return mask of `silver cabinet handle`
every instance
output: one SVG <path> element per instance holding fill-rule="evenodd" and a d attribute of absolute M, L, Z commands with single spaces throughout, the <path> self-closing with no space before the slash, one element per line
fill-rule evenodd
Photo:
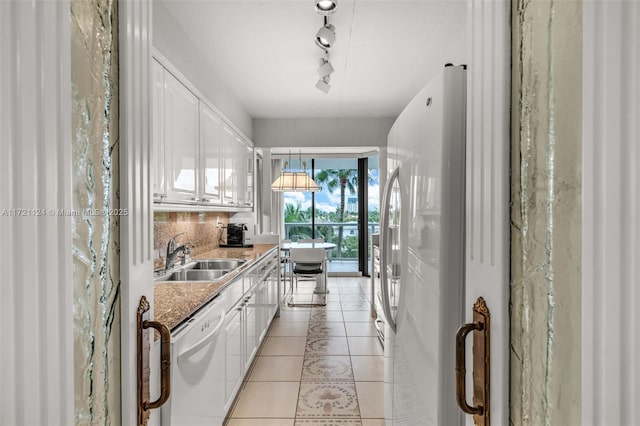
<path fill-rule="evenodd" d="M 398 179 L 399 169 L 398 165 L 393 171 L 386 183 L 383 193 L 383 202 L 381 206 L 382 220 L 380 226 L 380 275 L 383 309 L 387 322 L 395 333 L 396 329 L 396 324 L 391 310 L 387 285 L 387 266 L 389 247 L 391 241 L 387 241 L 388 237 L 389 217 L 389 204 L 392 192 L 391 188 L 394 180 Z"/>

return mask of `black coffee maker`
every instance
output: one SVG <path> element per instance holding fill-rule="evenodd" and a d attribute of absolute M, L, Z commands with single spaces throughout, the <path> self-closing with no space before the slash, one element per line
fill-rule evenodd
<path fill-rule="evenodd" d="M 229 223 L 227 226 L 227 240 L 226 247 L 246 247 L 245 240 L 245 233 L 248 229 L 246 224 L 240 223 Z"/>

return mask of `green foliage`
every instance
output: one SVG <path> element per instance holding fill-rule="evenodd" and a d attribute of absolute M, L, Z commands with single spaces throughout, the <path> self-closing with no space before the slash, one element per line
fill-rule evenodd
<path fill-rule="evenodd" d="M 374 210 L 369 210 L 368 213 L 368 222 L 372 222 L 379 223 L 380 219 L 380 213 L 378 209 L 376 208 L 372 209 Z"/>
<path fill-rule="evenodd" d="M 357 222 L 358 214 L 345 211 L 345 197 L 347 190 L 352 195 L 356 193 L 358 181 L 358 171 L 354 169 L 324 169 L 315 174 L 314 179 L 321 187 L 332 193 L 339 188 L 341 198 L 335 212 L 316 211 L 315 216 L 316 229 L 315 236 L 336 244 L 337 248 L 332 253 L 333 257 L 358 258 L 358 237 L 353 235 L 344 236 L 344 231 L 343 227 L 323 226 L 322 223 L 350 222 Z M 287 204 L 284 211 L 284 223 L 304 223 L 309 225 L 301 225 L 288 228 L 288 237 L 294 241 L 303 238 L 311 238 L 311 209 L 302 210 L 301 204 L 297 202 L 297 205 Z M 369 222 L 379 222 L 380 211 L 376 208 L 368 213 Z M 368 178 L 369 183 L 373 183 L 373 177 L 369 173 Z"/>
<path fill-rule="evenodd" d="M 301 203 L 297 203 L 297 205 L 289 204 L 285 205 L 284 218 L 285 223 L 300 222 L 305 222 L 310 220 L 310 209 L 305 211 L 301 209 Z"/>

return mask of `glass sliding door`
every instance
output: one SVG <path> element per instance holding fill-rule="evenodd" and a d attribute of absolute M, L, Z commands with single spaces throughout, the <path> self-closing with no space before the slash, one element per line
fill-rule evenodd
<path fill-rule="evenodd" d="M 378 164 L 377 157 L 365 158 L 323 158 L 312 158 L 310 174 L 323 191 L 316 193 L 284 193 L 284 238 L 294 241 L 310 238 L 322 238 L 326 241 L 336 244 L 336 248 L 330 251 L 328 271 L 334 273 L 357 273 L 368 274 L 370 235 L 372 231 L 377 231 L 379 208 Z"/>
<path fill-rule="evenodd" d="M 358 206 L 358 158 L 320 158 L 314 160 L 314 179 L 323 191 L 314 194 L 315 202 L 314 230 L 316 238 L 321 237 L 326 241 L 336 244 L 336 248 L 330 252 L 329 272 L 358 272 L 359 238 L 358 219 L 359 215 Z"/>

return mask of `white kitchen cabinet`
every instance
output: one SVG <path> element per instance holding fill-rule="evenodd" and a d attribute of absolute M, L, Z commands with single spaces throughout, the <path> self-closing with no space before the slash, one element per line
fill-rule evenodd
<path fill-rule="evenodd" d="M 155 58 L 152 62 L 153 90 L 152 136 L 153 140 L 152 167 L 152 187 L 156 209 L 180 210 L 182 205 L 186 211 L 196 208 L 235 211 L 251 210 L 253 206 L 254 182 L 254 146 L 189 84 L 183 81 L 179 73 L 171 72 Z"/>
<path fill-rule="evenodd" d="M 253 207 L 254 176 L 254 147 L 229 126 L 223 124 L 223 153 L 222 184 L 224 189 L 223 196 L 223 204 L 239 208 L 249 208 Z"/>
<path fill-rule="evenodd" d="M 224 123 L 222 134 L 222 154 L 222 169 L 221 184 L 223 192 L 223 204 L 228 205 L 235 205 L 237 189 L 237 180 L 234 175 L 234 159 L 236 155 L 237 148 L 236 150 L 235 132 L 228 126 Z"/>
<path fill-rule="evenodd" d="M 199 128 L 198 124 L 199 114 L 198 98 L 170 73 L 165 72 L 164 115 L 165 147 L 165 181 L 167 192 L 167 202 L 192 203 L 199 201 L 197 182 L 197 178 L 199 147 Z"/>
<path fill-rule="evenodd" d="M 164 201 L 167 197 L 164 174 L 165 164 L 164 122 L 164 106 L 165 80 L 164 75 L 166 71 L 155 59 L 152 63 L 152 76 L 153 80 L 152 97 L 153 101 L 152 122 L 152 189 L 154 201 Z"/>
<path fill-rule="evenodd" d="M 253 177 L 254 151 L 253 146 L 245 142 L 243 138 L 236 134 L 235 140 L 233 166 L 235 177 L 235 205 L 239 207 L 251 207 L 253 204 Z"/>
<path fill-rule="evenodd" d="M 223 122 L 219 115 L 201 101 L 200 103 L 200 166 L 198 178 L 200 185 L 201 201 L 203 205 L 218 205 L 222 204 L 221 178 L 222 174 L 223 148 Z"/>
<path fill-rule="evenodd" d="M 267 329 L 271 320 L 275 315 L 277 311 L 278 307 L 278 292 L 280 269 L 280 265 L 276 254 L 275 259 L 271 263 L 271 265 L 267 279 L 268 296 L 267 301 L 267 316 L 268 320 Z"/>
<path fill-rule="evenodd" d="M 241 385 L 244 372 L 243 351 L 244 346 L 242 329 L 244 310 L 242 303 L 238 303 L 228 314 L 228 320 L 225 329 L 226 354 L 225 365 L 226 376 L 225 383 L 225 410 L 228 412 Z"/>
<path fill-rule="evenodd" d="M 257 289 L 255 285 L 245 296 L 244 303 L 244 324 L 245 336 L 244 369 L 245 373 L 249 369 L 260 344 L 258 330 L 258 321 L 257 317 L 259 312 L 258 307 L 256 293 Z"/>
<path fill-rule="evenodd" d="M 269 327 L 277 309 L 277 296 L 270 295 L 274 290 L 277 294 L 277 288 L 279 280 L 278 246 L 276 248 L 244 272 L 225 291 L 227 298 L 232 299 L 237 296 L 229 297 L 229 291 L 240 286 L 245 293 L 232 308 L 228 309 L 224 331 L 224 337 L 226 356 L 220 368 L 225 368 L 225 411 L 229 411 L 244 377 L 248 372 Z"/>
<path fill-rule="evenodd" d="M 254 147 L 250 144 L 242 140 L 243 146 L 243 160 L 245 164 L 243 178 L 244 178 L 243 185 L 241 185 L 244 195 L 244 205 L 248 207 L 253 207 L 254 201 L 254 178 L 255 158 Z"/>

